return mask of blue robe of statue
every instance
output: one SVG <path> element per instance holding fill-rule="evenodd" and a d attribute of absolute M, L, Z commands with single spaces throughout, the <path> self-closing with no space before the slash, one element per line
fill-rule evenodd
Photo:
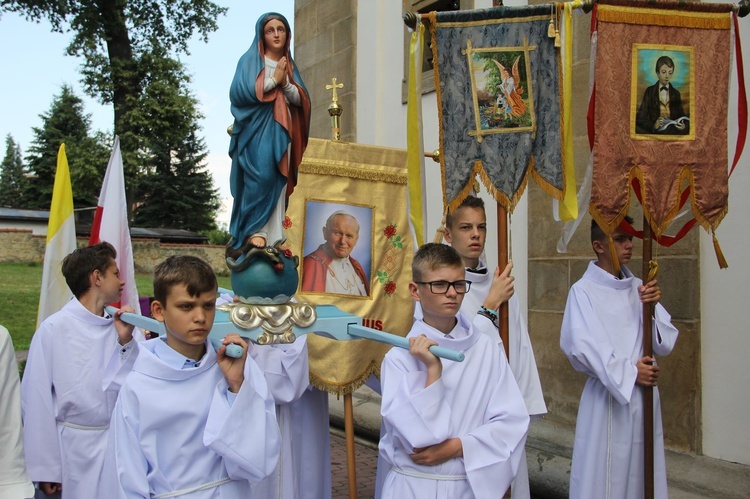
<path fill-rule="evenodd" d="M 241 247 L 246 239 L 264 226 L 273 212 L 284 188 L 288 199 L 296 185 L 298 168 L 308 141 L 310 114 L 310 103 L 308 93 L 289 51 L 292 36 L 287 20 L 279 14 L 267 13 L 260 17 L 256 24 L 255 37 L 248 51 L 240 58 L 230 89 L 231 111 L 235 119 L 233 124 L 229 152 L 232 162 L 230 177 L 230 187 L 234 200 L 230 224 L 230 232 L 234 239 L 232 245 L 236 249 Z M 301 106 L 288 105 L 282 90 L 279 86 L 264 94 L 264 41 L 263 32 L 267 17 L 272 14 L 278 16 L 285 25 L 287 32 L 285 53 L 288 63 L 288 81 L 299 89 Z"/>

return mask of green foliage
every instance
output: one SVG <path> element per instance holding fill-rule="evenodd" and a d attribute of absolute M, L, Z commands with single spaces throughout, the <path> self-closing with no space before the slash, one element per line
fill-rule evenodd
<path fill-rule="evenodd" d="M 105 103 L 112 103 L 114 110 L 114 132 L 120 139 L 124 168 L 127 197 L 131 205 L 141 181 L 139 168 L 143 154 L 156 156 L 160 151 L 146 149 L 151 126 L 142 112 L 142 106 L 158 107 L 164 104 L 160 101 L 150 102 L 159 91 L 149 87 L 157 84 L 163 75 L 162 66 L 179 54 L 188 53 L 187 42 L 196 34 L 205 42 L 209 34 L 218 28 L 216 19 L 228 10 L 208 0 L 0 0 L 0 15 L 5 11 L 17 12 L 36 22 L 47 19 L 55 32 L 73 32 L 73 38 L 66 50 L 68 55 L 82 57 L 82 73 L 85 92 Z M 206 173 L 193 175 L 193 183 L 206 182 L 196 193 L 189 191 L 178 192 L 171 200 L 197 195 L 202 198 L 198 204 L 209 207 L 215 203 L 216 194 Z M 214 213 L 209 209 L 197 215 L 196 227 L 212 227 L 208 220 Z M 189 158 L 193 165 L 185 168 L 194 172 L 198 171 L 205 155 L 197 160 L 195 155 L 184 151 L 183 156 Z M 205 149 L 203 142 L 199 140 L 199 152 Z M 184 132 L 181 139 L 189 140 L 190 135 Z M 176 194 L 162 191 L 162 197 Z M 160 122 L 156 127 L 163 130 L 165 124 Z M 185 116 L 195 116 L 190 111 Z M 95 185 L 101 185 L 101 179 Z"/>
<path fill-rule="evenodd" d="M 106 137 L 100 132 L 90 137 L 90 115 L 85 115 L 82 98 L 76 96 L 70 86 L 63 85 L 59 96 L 55 97 L 48 112 L 41 115 L 42 126 L 33 128 L 34 138 L 27 155 L 28 169 L 32 175 L 27 179 L 25 192 L 26 208 L 44 210 L 48 210 L 50 206 L 60 144 L 65 143 L 74 199 L 75 208 L 96 206 L 109 154 Z"/>
<path fill-rule="evenodd" d="M 24 207 L 23 196 L 27 180 L 24 176 L 24 169 L 20 147 L 14 140 L 9 133 L 6 138 L 6 152 L 0 168 L 0 206 L 5 207 L 20 208 Z"/>
<path fill-rule="evenodd" d="M 141 148 L 149 153 L 141 159 L 145 169 L 137 194 L 139 205 L 135 213 L 134 224 L 142 227 L 165 228 L 177 228 L 196 231 L 216 229 L 215 214 L 221 204 L 211 176 L 205 169 L 206 148 L 204 140 L 199 136 L 200 129 L 197 123 L 200 116 L 197 100 L 191 94 L 188 86 L 190 81 L 179 61 L 155 55 L 149 64 L 152 68 L 154 79 L 148 83 L 139 109 L 130 116 L 138 119 L 138 125 L 143 131 Z"/>
<path fill-rule="evenodd" d="M 25 350 L 29 348 L 32 335 L 35 330 L 42 276 L 42 265 L 31 266 L 19 263 L 2 263 L 0 267 L 0 273 L 3 277 L 0 281 L 0 320 L 3 326 L 7 328 L 11 335 L 16 350 Z"/>
<path fill-rule="evenodd" d="M 226 225 L 223 225 L 220 227 L 212 230 L 200 231 L 201 234 L 207 236 L 209 239 L 209 244 L 216 245 L 220 245 L 225 246 L 231 240 L 231 235 L 227 229 Z"/>

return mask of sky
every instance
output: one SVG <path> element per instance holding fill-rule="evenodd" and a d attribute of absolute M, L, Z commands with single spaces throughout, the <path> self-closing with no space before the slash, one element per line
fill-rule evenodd
<path fill-rule="evenodd" d="M 0 66 L 3 70 L 0 80 L 0 155 L 5 155 L 5 138 L 9 133 L 20 146 L 24 156 L 33 138 L 32 127 L 39 127 L 43 124 L 39 115 L 48 112 L 54 96 L 59 95 L 63 83 L 72 86 L 76 94 L 84 100 L 85 112 L 91 115 L 91 128 L 109 133 L 113 130 L 113 111 L 111 105 L 106 106 L 85 95 L 78 70 L 83 60 L 65 55 L 65 49 L 73 35 L 69 33 L 53 33 L 48 21 L 37 24 L 11 12 L 0 16 Z M 228 224 L 232 201 L 229 186 L 230 159 L 227 153 L 229 140 L 226 129 L 233 121 L 230 111 L 229 88 L 239 58 L 249 47 L 252 42 L 255 24 L 260 15 L 270 10 L 284 14 L 293 26 L 294 0 L 275 0 L 269 8 L 269 3 L 244 0 L 215 0 L 216 4 L 230 8 L 226 14 L 218 19 L 218 30 L 210 34 L 208 44 L 194 37 L 189 46 L 190 54 L 179 56 L 192 76 L 192 90 L 205 117 L 200 123 L 209 153 L 207 163 L 222 199 L 223 207 L 218 215 L 218 222 Z"/>

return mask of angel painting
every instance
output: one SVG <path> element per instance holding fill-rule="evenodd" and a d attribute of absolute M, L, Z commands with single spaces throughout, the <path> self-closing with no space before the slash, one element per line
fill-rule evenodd
<path fill-rule="evenodd" d="M 501 74 L 501 82 L 498 86 L 499 93 L 498 96 L 498 104 L 502 94 L 505 110 L 505 114 L 509 114 L 514 117 L 520 117 L 526 112 L 526 106 L 521 96 L 524 91 L 523 87 L 517 86 L 517 82 L 520 82 L 519 71 L 518 67 L 521 58 L 519 55 L 515 60 L 510 73 L 497 59 L 491 59 L 497 66 Z"/>
<path fill-rule="evenodd" d="M 471 50 L 469 58 L 475 112 L 476 130 L 469 132 L 469 135 L 483 136 L 488 134 L 521 132 L 533 129 L 533 106 L 530 99 L 532 92 L 527 75 L 528 68 L 526 66 L 527 56 L 523 51 L 505 49 L 490 48 L 486 49 Z"/>

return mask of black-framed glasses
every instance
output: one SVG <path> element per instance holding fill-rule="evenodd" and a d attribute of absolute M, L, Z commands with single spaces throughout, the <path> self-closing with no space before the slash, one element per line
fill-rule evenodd
<path fill-rule="evenodd" d="M 446 294 L 451 286 L 452 286 L 457 294 L 464 294 L 470 290 L 471 282 L 467 280 L 460 280 L 451 282 L 447 281 L 437 280 L 439 281 L 421 282 L 414 281 L 417 284 L 429 285 L 430 291 L 434 294 Z"/>

